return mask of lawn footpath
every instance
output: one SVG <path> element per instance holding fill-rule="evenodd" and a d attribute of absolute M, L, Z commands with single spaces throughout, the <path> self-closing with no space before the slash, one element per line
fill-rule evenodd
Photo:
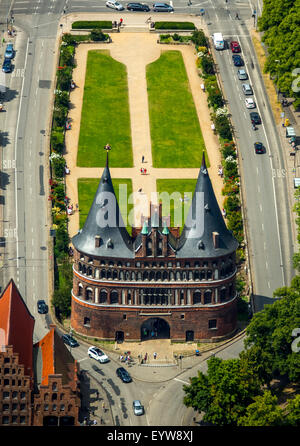
<path fill-rule="evenodd" d="M 166 168 L 194 167 L 201 165 L 201 158 L 205 146 L 186 71 L 182 56 L 180 51 L 162 51 L 160 58 L 147 66 L 147 80 L 151 137 L 152 145 L 153 167 Z"/>
<path fill-rule="evenodd" d="M 128 94 L 127 76 L 126 67 L 112 58 L 108 50 L 93 50 L 88 53 L 86 74 L 81 119 L 80 132 L 78 146 L 77 165 L 81 167 L 100 167 L 105 165 L 106 153 L 102 148 L 108 143 L 114 148 L 110 155 L 110 167 L 131 167 L 133 164 Z"/>

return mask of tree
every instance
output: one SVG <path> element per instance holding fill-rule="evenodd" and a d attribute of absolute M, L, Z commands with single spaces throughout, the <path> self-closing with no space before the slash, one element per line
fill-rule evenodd
<path fill-rule="evenodd" d="M 300 395 L 296 395 L 295 398 L 291 399 L 288 403 L 286 409 L 284 410 L 285 414 L 285 418 L 284 423 L 285 425 L 294 426 L 300 426 Z"/>
<path fill-rule="evenodd" d="M 238 418 L 245 414 L 247 406 L 253 402 L 253 398 L 260 394 L 260 382 L 257 376 L 250 370 L 245 368 L 239 359 L 222 360 L 213 356 L 207 363 L 208 366 L 207 375 L 199 371 L 198 376 L 190 379 L 191 385 L 182 387 L 187 395 L 184 398 L 184 404 L 188 407 L 192 407 L 199 412 L 206 412 L 202 420 L 217 425 L 237 425 Z"/>
<path fill-rule="evenodd" d="M 96 41 L 102 41 L 106 40 L 106 36 L 102 31 L 101 29 L 93 29 L 90 34 L 90 36 L 91 40 Z"/>
<path fill-rule="evenodd" d="M 198 46 L 207 47 L 207 39 L 203 31 L 201 30 L 194 30 L 192 34 L 191 40 L 194 44 Z"/>
<path fill-rule="evenodd" d="M 291 287 L 285 287 L 277 289 L 273 294 L 278 300 L 271 305 L 267 305 L 264 309 L 255 315 L 247 328 L 245 343 L 246 350 L 243 354 L 243 359 L 248 361 L 253 364 L 257 361 L 260 369 L 260 376 L 263 376 L 268 384 L 273 377 L 286 377 L 291 381 L 298 381 L 300 377 L 300 355 L 292 350 L 291 346 L 293 341 L 292 333 L 294 329 L 300 327 L 300 276 L 296 276 L 291 283 Z"/>
<path fill-rule="evenodd" d="M 283 421 L 284 415 L 283 410 L 279 408 L 278 404 L 278 400 L 276 396 L 273 396 L 269 390 L 266 390 L 263 395 L 260 395 L 254 398 L 255 402 L 251 404 L 247 407 L 246 414 L 238 419 L 238 426 L 280 426 L 284 424 Z"/>

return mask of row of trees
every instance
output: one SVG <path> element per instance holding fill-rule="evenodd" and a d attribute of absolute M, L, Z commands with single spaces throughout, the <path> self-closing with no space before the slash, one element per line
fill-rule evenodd
<path fill-rule="evenodd" d="M 300 426 L 300 399 L 299 390 L 300 366 L 300 349 L 292 348 L 294 340 L 293 330 L 300 326 L 300 275 L 293 279 L 291 287 L 275 290 L 274 297 L 282 297 L 272 305 L 266 306 L 264 310 L 254 316 L 246 331 L 245 349 L 237 359 L 223 360 L 214 356 L 209 360 L 207 373 L 198 372 L 198 376 L 190 379 L 190 385 L 184 385 L 185 396 L 184 404 L 203 414 L 203 419 L 205 423 L 216 425 L 247 426 L 280 426 L 285 425 Z"/>
<path fill-rule="evenodd" d="M 295 98 L 294 105 L 295 109 L 299 109 L 300 105 L 300 42 L 300 23 L 299 0 L 264 0 L 262 14 L 258 21 L 259 30 L 264 32 L 263 39 L 268 48 L 268 54 L 265 69 L 268 72 L 274 77 L 277 88 L 287 96 Z"/>

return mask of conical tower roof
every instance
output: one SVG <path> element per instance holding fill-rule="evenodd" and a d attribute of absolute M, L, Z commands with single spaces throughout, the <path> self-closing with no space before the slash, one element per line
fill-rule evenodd
<path fill-rule="evenodd" d="M 83 228 L 79 233 L 72 238 L 72 243 L 77 250 L 87 255 L 94 256 L 101 256 L 123 258 L 133 258 L 134 254 L 131 237 L 129 235 L 124 224 L 114 190 L 108 165 L 108 153 L 107 155 L 106 166 L 104 170 L 96 193 L 91 207 Z"/>
<path fill-rule="evenodd" d="M 179 240 L 176 256 L 178 258 L 203 258 L 216 257 L 229 254 L 237 249 L 238 243 L 232 234 L 227 228 L 216 199 L 206 166 L 204 153 L 203 152 L 202 164 L 200 170 L 191 205 L 186 222 Z"/>

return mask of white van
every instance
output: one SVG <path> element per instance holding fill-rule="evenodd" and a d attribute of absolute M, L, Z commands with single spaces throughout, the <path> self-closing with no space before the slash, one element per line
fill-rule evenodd
<path fill-rule="evenodd" d="M 213 40 L 215 49 L 220 50 L 224 49 L 224 40 L 222 34 L 223 33 L 214 33 L 213 36 Z"/>

